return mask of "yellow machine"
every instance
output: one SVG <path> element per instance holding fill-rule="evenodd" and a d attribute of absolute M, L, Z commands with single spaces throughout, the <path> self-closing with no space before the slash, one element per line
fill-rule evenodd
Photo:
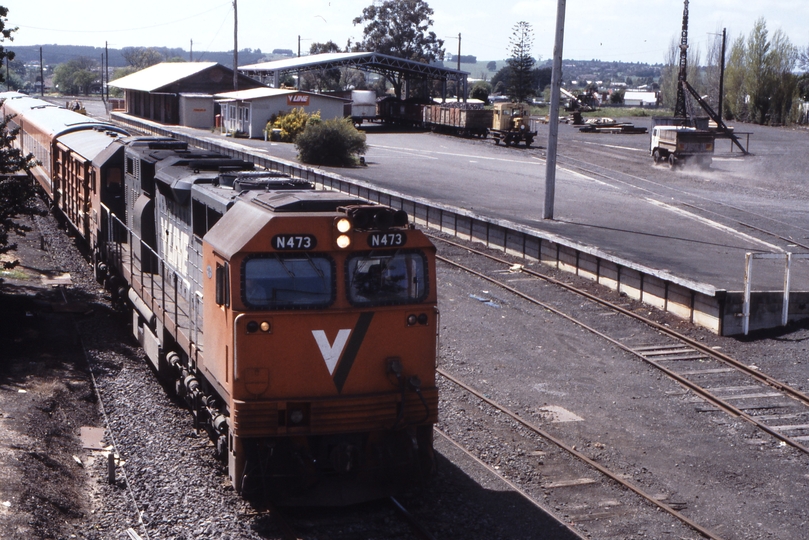
<path fill-rule="evenodd" d="M 530 130 L 530 108 L 528 104 L 520 103 L 501 102 L 494 104 L 493 118 L 492 127 L 489 131 L 489 135 L 494 139 L 497 145 L 502 141 L 508 146 L 522 142 L 529 148 L 538 132 Z"/>

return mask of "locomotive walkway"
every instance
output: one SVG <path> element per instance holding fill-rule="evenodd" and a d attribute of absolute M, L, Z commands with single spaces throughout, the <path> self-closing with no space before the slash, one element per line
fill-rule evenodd
<path fill-rule="evenodd" d="M 531 259 L 537 259 L 594 280 L 723 335 L 743 333 L 745 253 L 777 253 L 778 260 L 754 261 L 749 331 L 780 326 L 784 299 L 784 269 L 787 251 L 798 253 L 809 251 L 767 234 L 756 234 L 748 228 L 727 226 L 684 210 L 652 196 L 629 195 L 594 176 L 560 168 L 557 177 L 555 220 L 541 219 L 545 169 L 544 159 L 519 150 L 490 154 L 476 146 L 466 147 L 466 155 L 436 147 L 435 138 L 422 137 L 424 149 L 403 149 L 392 143 L 390 134 L 369 135 L 368 166 L 354 169 L 317 169 L 295 163 L 295 146 L 255 140 L 232 139 L 204 130 L 160 125 L 114 112 L 114 120 L 162 134 L 175 134 L 197 145 L 226 152 L 327 186 L 405 209 L 421 223 Z M 809 280 L 803 265 L 792 264 L 789 304 L 789 319 L 809 317 Z M 459 174 L 450 179 L 435 169 L 438 160 L 457 160 Z"/>

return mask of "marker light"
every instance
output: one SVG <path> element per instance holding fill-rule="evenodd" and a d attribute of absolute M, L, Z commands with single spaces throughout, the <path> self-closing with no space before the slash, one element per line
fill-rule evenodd
<path fill-rule="evenodd" d="M 346 218 L 340 218 L 337 222 L 336 226 L 338 231 L 341 233 L 348 233 L 351 229 L 351 221 Z"/>
<path fill-rule="evenodd" d="M 268 321 L 264 321 L 260 323 L 260 330 L 263 332 L 269 332 L 271 327 L 269 322 Z"/>
<path fill-rule="evenodd" d="M 336 242 L 338 247 L 343 249 L 349 247 L 349 246 L 351 242 L 350 237 L 344 234 L 337 237 Z"/>
<path fill-rule="evenodd" d="M 304 417 L 304 412 L 299 409 L 294 409 L 289 412 L 289 419 L 292 424 L 299 424 L 303 421 Z"/>

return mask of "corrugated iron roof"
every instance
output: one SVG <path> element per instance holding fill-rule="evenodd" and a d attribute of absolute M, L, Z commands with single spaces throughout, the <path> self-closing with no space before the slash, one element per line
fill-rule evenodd
<path fill-rule="evenodd" d="M 162 62 L 132 74 L 110 82 L 109 86 L 130 90 L 152 92 L 217 65 L 217 62 Z"/>
<path fill-rule="evenodd" d="M 343 98 L 316 93 L 296 90 L 294 89 L 280 89 L 263 87 L 257 88 L 217 94 L 215 96 L 216 100 L 229 101 L 236 101 L 234 100 L 244 101 L 261 98 L 293 94 L 303 94 L 320 97 L 326 99 L 336 99 L 342 101 L 350 101 Z"/>
<path fill-rule="evenodd" d="M 68 133 L 60 136 L 57 140 L 70 148 L 88 160 L 92 160 L 102 151 L 119 138 L 118 136 L 113 136 L 107 135 L 105 131 L 99 131 L 91 129 Z"/>
<path fill-rule="evenodd" d="M 249 71 L 272 71 L 289 69 L 290 68 L 311 66 L 327 62 L 366 57 L 374 54 L 366 52 L 357 52 L 353 53 L 325 53 L 273 61 L 242 66 L 238 67 L 240 71 L 248 70 Z"/>

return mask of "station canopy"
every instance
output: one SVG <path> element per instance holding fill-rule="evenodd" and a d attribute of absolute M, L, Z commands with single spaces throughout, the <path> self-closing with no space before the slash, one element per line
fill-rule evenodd
<path fill-rule="evenodd" d="M 242 66 L 238 68 L 240 72 L 271 86 L 278 88 L 283 77 L 288 74 L 297 74 L 309 71 L 317 71 L 341 68 L 350 68 L 379 74 L 385 76 L 392 76 L 398 73 L 404 75 L 404 80 L 421 79 L 441 80 L 444 84 L 449 80 L 455 80 L 465 89 L 467 85 L 468 72 L 451 69 L 373 52 L 356 52 L 352 53 L 326 53 Z"/>

